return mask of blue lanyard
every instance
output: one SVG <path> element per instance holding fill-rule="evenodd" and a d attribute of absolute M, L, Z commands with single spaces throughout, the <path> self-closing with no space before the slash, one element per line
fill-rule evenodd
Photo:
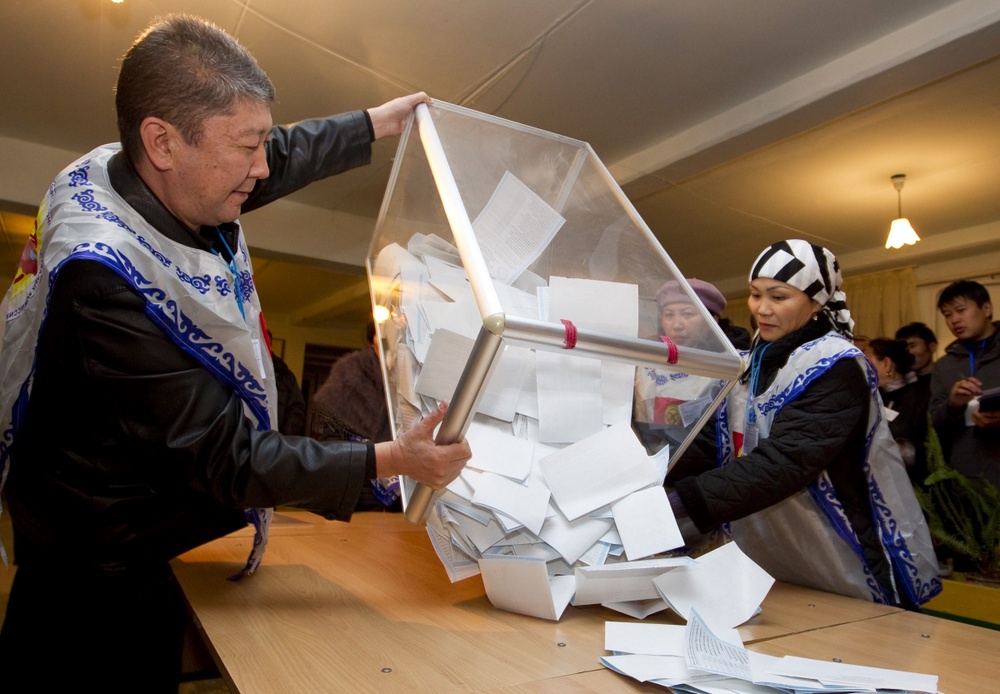
<path fill-rule="evenodd" d="M 242 317 L 246 320 L 245 310 L 243 302 L 240 275 L 235 259 L 235 255 L 225 239 L 220 229 L 216 227 L 217 234 L 224 247 L 229 254 L 231 259 L 228 264 L 234 278 L 234 293 L 237 304 Z M 221 257 L 217 250 L 213 248 L 211 253 Z"/>
<path fill-rule="evenodd" d="M 970 342 L 969 348 L 970 376 L 971 377 L 975 376 L 975 353 L 973 349 L 971 349 L 972 346 Z M 987 339 L 984 339 L 980 342 L 979 349 L 981 355 L 985 350 Z"/>
<path fill-rule="evenodd" d="M 749 424 L 753 425 L 756 419 L 756 415 L 753 405 L 753 398 L 755 397 L 758 385 L 763 356 L 772 343 L 766 343 L 751 355 L 750 377 L 750 381 L 747 406 L 747 420 Z"/>

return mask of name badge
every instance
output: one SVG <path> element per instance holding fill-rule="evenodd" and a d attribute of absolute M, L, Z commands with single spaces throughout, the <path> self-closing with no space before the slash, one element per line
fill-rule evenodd
<path fill-rule="evenodd" d="M 752 452 L 757 447 L 759 440 L 759 433 L 755 425 L 748 425 L 744 434 L 743 447 L 743 455 L 745 456 Z"/>
<path fill-rule="evenodd" d="M 711 403 L 711 399 L 703 397 L 695 400 L 682 403 L 678 405 L 678 409 L 683 427 L 688 428 L 699 419 L 707 406 Z"/>

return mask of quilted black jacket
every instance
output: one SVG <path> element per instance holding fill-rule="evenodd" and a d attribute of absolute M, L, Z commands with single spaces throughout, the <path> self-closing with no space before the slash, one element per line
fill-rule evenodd
<path fill-rule="evenodd" d="M 675 488 L 693 521 L 700 531 L 707 532 L 718 525 L 743 518 L 773 505 L 798 492 L 812 482 L 826 470 L 879 582 L 887 586 L 891 584 L 890 570 L 874 526 L 862 463 L 864 456 L 865 432 L 871 398 L 863 372 L 853 359 L 842 359 L 794 400 L 786 404 L 775 417 L 768 438 L 762 439 L 752 452 L 722 467 L 718 466 L 715 447 L 714 422 L 710 422 L 670 471 L 665 484 Z M 768 388 L 794 348 L 829 332 L 829 323 L 812 320 L 804 327 L 772 343 L 763 356 L 757 393 Z"/>

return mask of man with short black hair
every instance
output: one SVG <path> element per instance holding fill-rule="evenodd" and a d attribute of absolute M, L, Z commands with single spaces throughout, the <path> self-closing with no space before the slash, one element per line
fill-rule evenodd
<path fill-rule="evenodd" d="M 903 326 L 896 331 L 895 339 L 905 341 L 907 349 L 914 358 L 912 369 L 918 376 L 929 381 L 933 368 L 935 352 L 938 344 L 934 332 L 925 324 L 921 322 L 914 322 Z"/>
<path fill-rule="evenodd" d="M 1000 386 L 1000 342 L 997 338 L 999 323 L 993 321 L 993 309 L 989 293 L 983 285 L 975 281 L 959 280 L 947 286 L 940 294 L 937 305 L 956 340 L 947 346 L 945 355 L 935 363 L 932 374 L 930 409 L 933 424 L 940 438 L 947 462 L 958 471 L 971 478 L 983 478 L 1000 487 L 1000 412 L 981 412 L 978 408 L 978 398 L 984 390 Z"/>

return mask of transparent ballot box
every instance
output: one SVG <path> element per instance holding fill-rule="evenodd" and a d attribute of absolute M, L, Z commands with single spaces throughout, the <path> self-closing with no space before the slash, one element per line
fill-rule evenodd
<path fill-rule="evenodd" d="M 389 317 L 377 327 L 392 428 L 397 437 L 443 400 L 449 401 L 448 415 L 436 435 L 439 443 L 468 438 L 474 456 L 460 478 L 440 493 L 403 479 L 404 511 L 411 522 L 427 521 L 429 534 L 453 580 L 480 572 L 485 558 L 511 555 L 544 558 L 550 571 L 569 571 L 582 557 L 622 549 L 610 508 L 624 498 L 661 486 L 667 466 L 681 455 L 742 371 L 741 358 L 587 143 L 441 102 L 420 106 L 402 136 L 367 260 L 373 304 L 387 308 Z M 590 541 L 565 541 L 582 519 L 595 519 Z M 660 307 L 672 320 L 666 337 Z"/>

